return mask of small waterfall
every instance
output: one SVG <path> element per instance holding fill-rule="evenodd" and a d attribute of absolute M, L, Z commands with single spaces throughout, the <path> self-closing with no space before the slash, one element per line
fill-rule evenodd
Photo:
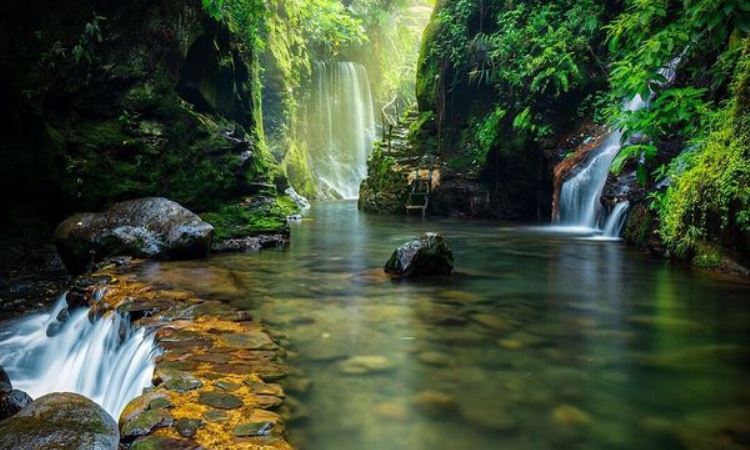
<path fill-rule="evenodd" d="M 628 201 L 623 201 L 616 204 L 608 218 L 603 231 L 603 236 L 607 238 L 620 238 L 630 204 Z"/>
<path fill-rule="evenodd" d="M 612 163 L 622 147 L 623 131 L 617 130 L 607 135 L 600 146 L 594 152 L 594 157 L 573 177 L 564 183 L 560 192 L 560 224 L 569 227 L 601 231 L 600 225 L 605 219 L 602 215 L 602 208 L 600 199 L 606 183 Z M 677 57 L 658 72 L 666 79 L 661 85 L 667 85 L 674 81 L 682 57 Z M 624 104 L 624 109 L 631 112 L 635 112 L 648 107 L 651 99 L 643 99 L 639 94 Z M 620 213 L 623 221 L 629 204 L 624 207 L 625 211 L 618 210 L 619 203 L 612 211 Z M 607 226 L 611 218 L 606 220 Z"/>
<path fill-rule="evenodd" d="M 377 134 L 373 101 L 368 77 L 364 66 L 350 62 L 340 62 L 328 64 L 319 62 L 314 65 L 313 81 L 316 88 L 308 111 L 309 145 L 312 167 L 322 191 L 327 194 L 346 199 L 357 199 L 361 181 L 365 178 L 367 158 Z"/>
<path fill-rule="evenodd" d="M 25 391 L 34 398 L 53 392 L 73 392 L 86 396 L 100 405 L 116 420 L 129 401 L 142 394 L 143 389 L 150 386 L 155 364 L 153 359 L 159 352 L 152 334 L 146 334 L 143 329 L 133 329 L 127 319 L 120 314 L 112 313 L 98 319 L 92 324 L 88 317 L 88 309 L 82 308 L 71 312 L 69 316 L 49 338 L 47 329 L 59 325 L 58 318 L 66 306 L 64 294 L 49 313 L 36 314 L 7 325 L 0 334 L 0 362 L 10 377 L 15 388 Z"/>
<path fill-rule="evenodd" d="M 612 162 L 621 149 L 622 133 L 618 131 L 608 135 L 603 142 L 598 152 L 584 168 L 574 177 L 563 184 L 560 197 L 560 223 L 566 226 L 593 229 L 597 229 L 599 213 L 601 208 L 600 197 L 605 185 Z"/>

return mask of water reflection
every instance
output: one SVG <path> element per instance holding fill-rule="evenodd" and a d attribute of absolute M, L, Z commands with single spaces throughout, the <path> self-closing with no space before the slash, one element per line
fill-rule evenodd
<path fill-rule="evenodd" d="M 485 224 L 374 217 L 358 213 L 352 203 L 316 204 L 311 219 L 294 227 L 291 249 L 246 255 L 231 255 L 207 261 L 153 265 L 145 274 L 150 278 L 190 287 L 254 311 L 289 336 L 289 346 L 297 355 L 292 362 L 314 383 L 307 395 L 297 394 L 309 418 L 292 424 L 295 439 L 305 449 L 589 449 L 742 448 L 748 428 L 748 327 L 750 311 L 748 286 L 715 281 L 630 252 L 619 243 L 582 240 L 541 229 L 517 229 Z M 454 280 L 410 283 L 390 281 L 380 267 L 397 245 L 426 230 L 442 232 L 454 248 L 460 276 Z"/>

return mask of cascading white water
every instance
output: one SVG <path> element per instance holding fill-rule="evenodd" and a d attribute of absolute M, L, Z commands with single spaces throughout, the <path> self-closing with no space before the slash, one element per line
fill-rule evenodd
<path fill-rule="evenodd" d="M 340 62 L 328 64 L 319 62 L 314 67 L 314 83 L 316 87 L 308 113 L 309 140 L 308 145 L 311 158 L 312 168 L 323 192 L 347 199 L 357 199 L 361 181 L 365 178 L 367 159 L 373 143 L 376 138 L 376 126 L 373 101 L 367 73 L 363 65 L 350 62 Z"/>
<path fill-rule="evenodd" d="M 588 229 L 596 229 L 601 205 L 599 199 L 604 188 L 612 162 L 621 149 L 622 133 L 618 131 L 609 134 L 603 142 L 598 152 L 584 168 L 574 177 L 563 184 L 560 196 L 560 223 L 566 226 L 577 227 Z"/>
<path fill-rule="evenodd" d="M 617 203 L 608 217 L 603 232 L 603 237 L 616 239 L 620 237 L 630 205 L 629 201 L 623 201 L 618 203 Z"/>
<path fill-rule="evenodd" d="M 155 365 L 154 360 L 159 351 L 152 334 L 148 334 L 142 329 L 133 330 L 126 318 L 114 312 L 91 323 L 86 308 L 73 311 L 54 336 L 48 338 L 47 331 L 66 305 L 64 294 L 57 302 L 50 312 L 30 316 L 8 325 L 0 333 L 0 364 L 9 375 L 14 388 L 25 391 L 34 398 L 53 392 L 73 392 L 86 396 L 100 405 L 116 420 L 129 401 L 142 394 L 143 389 L 150 386 Z"/>
<path fill-rule="evenodd" d="M 622 148 L 623 131 L 617 130 L 607 135 L 586 166 L 581 169 L 575 176 L 565 182 L 561 188 L 559 209 L 560 215 L 559 223 L 565 227 L 580 228 L 595 231 L 603 231 L 599 226 L 603 220 L 600 198 L 604 189 L 612 162 Z M 662 85 L 669 84 L 674 81 L 682 56 L 672 60 L 666 67 L 662 68 L 659 72 L 664 78 Z M 643 99 L 639 94 L 625 104 L 624 109 L 631 112 L 636 112 L 649 106 L 650 99 Z M 618 211 L 619 204 L 612 210 L 621 214 L 624 221 L 624 211 Z"/>

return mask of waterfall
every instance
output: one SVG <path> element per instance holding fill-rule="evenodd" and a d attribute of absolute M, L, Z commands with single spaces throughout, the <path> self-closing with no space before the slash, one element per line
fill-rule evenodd
<path fill-rule="evenodd" d="M 620 237 L 630 205 L 629 201 L 623 201 L 616 204 L 609 216 L 605 225 L 603 232 L 603 237 L 618 239 Z"/>
<path fill-rule="evenodd" d="M 158 350 L 152 334 L 148 334 L 142 329 L 133 329 L 126 317 L 113 312 L 90 323 L 87 309 L 83 308 L 71 312 L 68 318 L 61 325 L 58 319 L 66 306 L 64 294 L 48 313 L 36 314 L 6 325 L 0 333 L 0 364 L 7 372 L 15 389 L 26 391 L 33 399 L 52 392 L 72 392 L 86 396 L 100 405 L 116 420 L 129 401 L 142 394 L 143 389 L 150 386 Z M 48 334 L 58 324 L 58 329 Z"/>
<path fill-rule="evenodd" d="M 324 194 L 346 199 L 357 199 L 361 181 L 365 178 L 367 158 L 377 134 L 373 101 L 368 77 L 364 66 L 350 62 L 340 62 L 328 64 L 319 62 L 314 65 L 313 82 L 315 87 L 308 113 L 309 150 L 312 164 L 312 169 L 319 183 L 319 187 Z"/>
<path fill-rule="evenodd" d="M 561 189 L 560 200 L 560 221 L 563 225 L 591 229 L 597 229 L 599 212 L 601 208 L 600 196 L 605 186 L 612 162 L 621 149 L 622 133 L 618 131 L 609 134 L 604 140 L 598 152 L 584 168 L 574 177 L 564 183 Z"/>
<path fill-rule="evenodd" d="M 560 194 L 560 223 L 565 226 L 590 230 L 603 231 L 599 226 L 603 221 L 610 222 L 607 218 L 602 216 L 602 207 L 600 199 L 606 183 L 612 163 L 622 147 L 623 130 L 616 130 L 606 136 L 599 147 L 591 154 L 595 154 L 578 173 L 563 184 Z M 660 69 L 659 74 L 663 76 L 665 80 L 660 85 L 666 85 L 673 82 L 682 57 L 676 57 L 667 66 Z M 624 109 L 631 112 L 635 112 L 648 107 L 651 99 L 643 99 L 639 94 L 624 104 Z M 629 204 L 618 210 L 619 203 L 612 211 L 620 213 L 623 220 Z"/>

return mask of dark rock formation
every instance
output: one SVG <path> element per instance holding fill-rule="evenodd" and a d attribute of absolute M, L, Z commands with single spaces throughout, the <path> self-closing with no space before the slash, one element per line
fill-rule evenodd
<path fill-rule="evenodd" d="M 0 98 L 4 107 L 0 113 L 0 122 L 4 124 L 0 186 L 3 192 L 14 192 L 0 201 L 35 205 L 33 209 L 57 218 L 74 210 L 100 210 L 115 201 L 162 194 L 198 211 L 208 211 L 253 191 L 253 184 L 272 178 L 273 162 L 255 142 L 254 72 L 249 47 L 225 24 L 209 17 L 199 0 L 180 1 L 174 0 L 115 2 L 73 0 L 64 4 L 46 1 L 32 4 L 5 1 L 0 8 Z"/>
<path fill-rule="evenodd" d="M 72 216 L 59 225 L 55 233 L 56 244 L 66 266 L 73 273 L 83 272 L 95 262 L 107 257 L 124 255 L 151 258 L 181 258 L 206 256 L 210 250 L 213 227 L 200 219 L 200 217 L 176 203 L 164 198 L 145 198 L 116 204 L 103 213 L 98 214 L 86 213 Z"/>
<path fill-rule="evenodd" d="M 10 393 L 4 395 L 0 395 L 0 420 L 13 416 L 27 406 L 32 403 L 33 399 L 26 393 L 22 391 L 13 389 Z"/>
<path fill-rule="evenodd" d="M 481 185 L 479 181 L 443 170 L 440 185 L 436 188 L 431 197 L 429 212 L 436 215 L 454 217 L 479 218 L 493 218 L 494 214 L 491 207 L 490 192 Z"/>
<path fill-rule="evenodd" d="M 80 395 L 69 393 L 55 393 L 41 397 L 13 416 L 0 422 L 0 449 L 6 450 L 73 449 L 81 449 L 114 450 L 118 448 L 120 435 L 116 422 L 100 407 L 90 400 Z"/>
<path fill-rule="evenodd" d="M 17 413 L 32 402 L 31 396 L 22 391 L 13 389 L 11 382 L 9 377 L 2 367 L 0 367 L 0 420 L 5 419 Z"/>
<path fill-rule="evenodd" d="M 396 250 L 386 264 L 383 270 L 392 275 L 407 278 L 412 278 L 439 275 L 450 275 L 453 271 L 454 256 L 450 248 L 441 235 L 434 233 L 424 233 L 421 238 L 408 242 Z"/>

